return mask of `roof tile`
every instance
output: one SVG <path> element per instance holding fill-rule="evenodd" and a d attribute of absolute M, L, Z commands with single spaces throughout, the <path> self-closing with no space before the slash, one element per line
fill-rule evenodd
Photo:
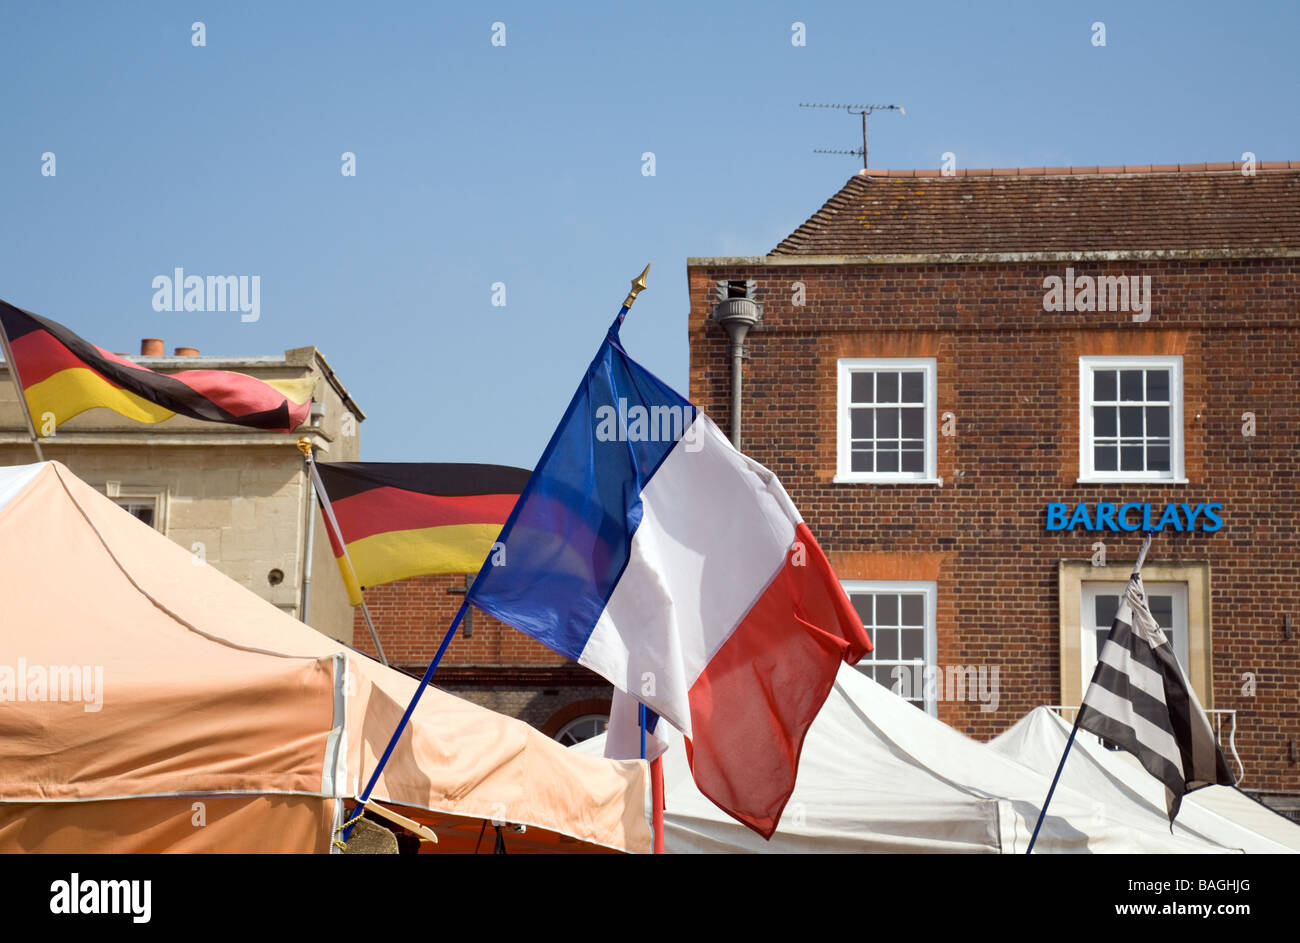
<path fill-rule="evenodd" d="M 777 256 L 918 253 L 1068 252 L 1138 250 L 1300 248 L 1300 161 L 1258 162 L 1254 176 L 1242 175 L 1236 163 L 1108 167 L 962 170 L 946 177 L 938 170 L 897 171 L 871 170 L 856 175 L 815 214 L 772 251 Z"/>

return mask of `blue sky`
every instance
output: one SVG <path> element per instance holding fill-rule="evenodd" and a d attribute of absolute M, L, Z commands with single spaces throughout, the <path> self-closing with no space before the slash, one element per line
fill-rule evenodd
<path fill-rule="evenodd" d="M 857 167 L 856 158 L 813 155 L 812 148 L 856 148 L 857 118 L 797 107 L 800 101 L 902 103 L 908 112 L 869 118 L 872 167 L 933 167 L 951 150 L 959 167 L 1128 164 L 1300 158 L 1296 54 L 1300 7 L 1293 3 L 1065 3 L 945 4 L 799 2 L 609 4 L 237 3 L 5 4 L 0 11 L 0 53 L 9 68 L 0 90 L 0 297 L 60 321 L 105 348 L 134 352 L 145 335 L 215 354 L 267 354 L 306 344 L 320 347 L 369 417 L 361 429 L 364 459 L 534 463 L 635 273 L 651 261 L 651 280 L 623 331 L 628 350 L 654 372 L 687 393 L 687 256 L 764 254 L 836 192 Z M 261 320 L 244 324 L 235 312 L 154 312 L 152 279 L 181 266 L 187 273 L 260 275 Z M 205 23 L 207 46 L 191 45 L 192 22 Z M 342 152 L 356 154 L 356 176 L 341 175 Z M 43 153 L 55 153 L 57 176 L 41 176 Z M 492 283 L 506 283 L 506 306 L 492 306 Z M 806 46 L 791 45 L 793 22 L 806 24 Z M 641 154 L 654 151 L 656 176 L 643 176 Z M 505 23 L 505 47 L 492 46 L 493 22 Z M 1106 47 L 1091 44 L 1095 21 L 1105 23 Z"/>

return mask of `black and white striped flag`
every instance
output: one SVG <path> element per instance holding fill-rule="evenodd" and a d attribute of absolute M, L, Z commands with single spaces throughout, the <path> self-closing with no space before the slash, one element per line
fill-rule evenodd
<path fill-rule="evenodd" d="M 1235 782 L 1205 714 L 1176 659 L 1170 643 L 1150 613 L 1139 571 L 1134 572 L 1126 588 L 1111 630 L 1099 654 L 1098 663 L 1080 710 L 1077 726 L 1098 735 L 1135 755 L 1148 772 L 1164 783 L 1171 827 L 1185 793 L 1212 784 L 1231 785 Z"/>

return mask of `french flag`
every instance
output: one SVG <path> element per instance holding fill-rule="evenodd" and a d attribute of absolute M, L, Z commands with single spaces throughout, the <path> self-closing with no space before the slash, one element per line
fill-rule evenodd
<path fill-rule="evenodd" d="M 618 337 L 622 314 L 611 328 L 501 533 L 500 546 L 468 593 L 473 604 L 604 677 L 683 733 L 694 778 L 701 791 L 726 812 L 767 838 L 774 832 L 793 788 L 805 733 L 830 692 L 840 662 L 856 663 L 872 647 L 866 631 L 811 533 L 775 475 L 735 449 L 707 416 L 628 356 Z"/>

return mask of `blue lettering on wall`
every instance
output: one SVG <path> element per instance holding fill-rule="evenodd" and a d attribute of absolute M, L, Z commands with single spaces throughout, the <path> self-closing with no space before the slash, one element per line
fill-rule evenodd
<path fill-rule="evenodd" d="M 1118 505 L 1102 502 L 1092 506 L 1082 501 L 1072 507 L 1064 503 L 1053 502 L 1046 505 L 1046 531 L 1140 531 L 1157 532 L 1165 530 L 1212 533 L 1222 529 L 1223 521 L 1220 515 L 1223 505 L 1217 502 L 1192 505 L 1188 503 L 1169 503 L 1162 506 L 1146 503 L 1129 502 Z"/>

